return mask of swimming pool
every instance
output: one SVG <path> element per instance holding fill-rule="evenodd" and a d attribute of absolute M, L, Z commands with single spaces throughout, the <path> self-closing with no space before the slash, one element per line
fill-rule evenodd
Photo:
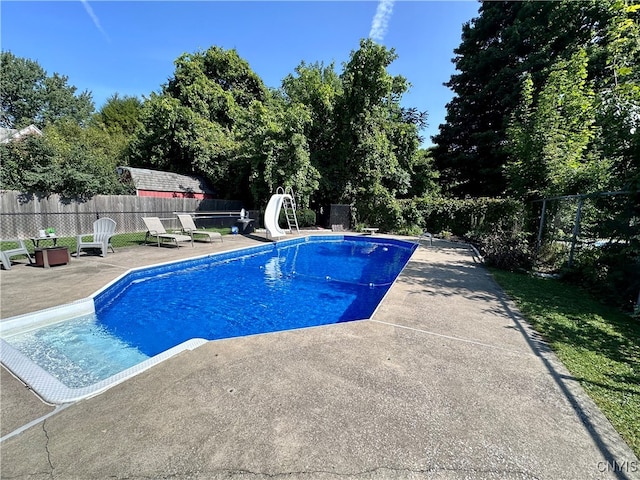
<path fill-rule="evenodd" d="M 342 236 L 319 236 L 301 238 L 130 271 L 88 299 L 54 311 L 48 316 L 46 311 L 1 322 L 2 362 L 46 400 L 52 403 L 62 403 L 95 394 L 182 350 L 193 348 L 212 340 L 370 318 L 380 302 L 416 248 L 416 244 L 399 240 Z"/>

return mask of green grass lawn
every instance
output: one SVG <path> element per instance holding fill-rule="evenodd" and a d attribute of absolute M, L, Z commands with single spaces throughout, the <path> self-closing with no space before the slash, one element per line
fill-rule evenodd
<path fill-rule="evenodd" d="M 532 326 L 543 335 L 566 367 L 579 382 L 636 454 L 640 457 L 640 322 L 614 309 L 600 303 L 578 288 L 553 279 L 544 279 L 520 273 L 513 273 L 497 270 L 490 270 L 496 280 L 514 301 Z"/>
<path fill-rule="evenodd" d="M 114 248 L 131 246 L 140 245 L 144 244 L 146 232 L 138 232 L 136 233 L 132 233 L 118 234 L 114 235 L 111 239 L 111 243 L 114 247 Z M 208 228 L 203 230 L 221 233 L 222 235 L 226 235 L 231 233 L 231 228 Z M 74 248 L 75 250 L 75 238 L 73 241 Z"/>

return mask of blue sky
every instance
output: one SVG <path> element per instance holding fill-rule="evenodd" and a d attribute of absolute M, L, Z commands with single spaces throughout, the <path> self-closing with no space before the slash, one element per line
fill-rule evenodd
<path fill-rule="evenodd" d="M 455 71 L 452 63 L 453 49 L 459 45 L 462 24 L 477 16 L 479 3 L 471 0 L 427 1 L 260 1 L 137 1 L 3 1 L 0 6 L 1 35 L 0 42 L 2 50 L 36 61 L 51 75 L 55 72 L 67 76 L 69 84 L 91 92 L 97 109 L 113 94 L 143 96 L 159 90 L 174 71 L 174 60 L 183 53 L 192 53 L 215 45 L 227 49 L 234 48 L 269 87 L 279 88 L 282 79 L 302 62 L 334 62 L 339 74 L 351 51 L 358 48 L 360 39 L 370 37 L 396 51 L 398 58 L 389 68 L 390 73 L 404 75 L 412 85 L 402 105 L 428 111 L 429 125 L 422 133 L 425 147 L 431 143 L 430 138 L 444 121 L 446 104 L 453 94 L 443 85 Z"/>

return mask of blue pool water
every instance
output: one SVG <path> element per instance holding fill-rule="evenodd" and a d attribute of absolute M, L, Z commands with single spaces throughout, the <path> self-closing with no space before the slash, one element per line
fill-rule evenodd
<path fill-rule="evenodd" d="M 82 387 L 99 381 L 193 338 L 212 340 L 369 318 L 415 249 L 415 244 L 393 240 L 341 236 L 337 237 L 310 237 L 135 271 L 121 279 L 95 297 L 95 314 L 12 336 L 5 340 L 70 387 Z"/>

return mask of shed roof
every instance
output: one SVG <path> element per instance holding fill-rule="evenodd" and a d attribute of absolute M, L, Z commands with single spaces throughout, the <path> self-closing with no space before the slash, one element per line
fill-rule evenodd
<path fill-rule="evenodd" d="M 42 131 L 32 124 L 28 126 L 19 130 L 15 129 L 5 128 L 0 128 L 0 143 L 8 143 L 14 140 L 19 140 L 28 135 L 36 135 L 43 136 Z"/>
<path fill-rule="evenodd" d="M 179 192 L 194 193 L 213 194 L 214 192 L 206 183 L 204 179 L 198 176 L 184 175 L 170 172 L 122 166 L 117 168 L 118 174 L 122 176 L 130 175 L 134 185 L 137 190 L 143 190 L 169 192 Z"/>

